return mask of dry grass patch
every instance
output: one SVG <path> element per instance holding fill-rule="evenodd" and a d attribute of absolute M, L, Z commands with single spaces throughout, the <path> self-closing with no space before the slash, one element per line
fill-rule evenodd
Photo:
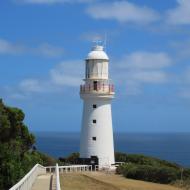
<path fill-rule="evenodd" d="M 65 190 L 119 190 L 119 188 L 115 187 L 114 186 L 114 185 L 103 182 L 87 176 L 80 173 L 65 173 L 60 175 L 61 184 L 61 188 Z"/>
<path fill-rule="evenodd" d="M 107 174 L 100 172 L 86 172 L 84 173 L 73 173 L 61 174 L 61 185 L 64 190 L 180 190 L 182 189 L 172 186 L 153 183 L 136 180 L 127 179 L 119 175 L 111 174 Z"/>

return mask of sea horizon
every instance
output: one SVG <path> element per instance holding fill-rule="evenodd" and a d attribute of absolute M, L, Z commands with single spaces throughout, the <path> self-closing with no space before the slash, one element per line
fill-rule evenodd
<path fill-rule="evenodd" d="M 188 147 L 190 146 L 190 132 L 114 132 L 114 142 L 115 152 L 121 152 L 131 154 L 142 154 L 148 156 L 159 158 L 165 160 L 176 163 L 183 166 L 190 167 L 190 151 Z M 80 131 L 72 131 L 68 132 L 60 131 L 33 131 L 36 137 L 36 148 L 40 151 L 56 158 L 65 157 L 69 155 L 74 152 L 79 152 L 80 136 Z"/>

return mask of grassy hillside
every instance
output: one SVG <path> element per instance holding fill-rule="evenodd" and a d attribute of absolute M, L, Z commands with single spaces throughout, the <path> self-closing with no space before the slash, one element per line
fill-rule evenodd
<path fill-rule="evenodd" d="M 174 183 L 177 181 L 181 180 L 181 177 L 184 181 L 188 181 L 190 178 L 190 170 L 189 168 L 185 168 L 177 164 L 155 158 L 142 155 L 138 155 L 132 154 L 130 155 L 122 153 L 116 153 L 116 161 L 117 161 L 125 162 L 125 164 L 117 168 L 117 174 L 121 174 L 127 178 L 135 179 L 153 182 L 158 183 L 168 184 L 169 183 Z"/>
<path fill-rule="evenodd" d="M 118 190 L 181 190 L 181 188 L 175 187 L 170 185 L 166 185 L 147 182 L 135 180 L 127 179 L 119 175 L 102 173 L 102 172 L 88 172 L 84 173 L 67 173 L 63 174 L 60 176 L 62 189 L 67 190 Z"/>

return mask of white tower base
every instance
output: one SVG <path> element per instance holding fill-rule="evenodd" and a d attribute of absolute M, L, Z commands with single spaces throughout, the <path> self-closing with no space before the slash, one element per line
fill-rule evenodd
<path fill-rule="evenodd" d="M 91 158 L 91 156 L 97 156 L 99 160 L 99 167 L 103 167 L 108 166 L 108 167 L 115 163 L 114 154 L 113 136 L 112 125 L 111 103 L 111 99 L 109 98 L 100 98 L 96 97 L 98 98 L 91 98 L 85 99 L 84 103 L 83 112 L 82 127 L 81 136 L 80 153 L 80 157 L 83 158 Z M 94 108 L 93 109 L 93 105 L 95 105 L 98 107 Z M 96 120 L 96 123 L 93 123 L 93 120 Z"/>

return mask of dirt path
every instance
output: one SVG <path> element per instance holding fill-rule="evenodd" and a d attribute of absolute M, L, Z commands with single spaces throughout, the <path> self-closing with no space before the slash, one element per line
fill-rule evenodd
<path fill-rule="evenodd" d="M 168 185 L 164 185 L 146 182 L 142 181 L 134 180 L 127 179 L 121 176 L 112 174 L 108 174 L 97 172 L 88 172 L 86 173 L 67 173 L 61 174 L 60 178 L 61 180 L 61 185 L 62 189 L 67 190 L 180 190 L 182 189 L 178 188 Z"/>
<path fill-rule="evenodd" d="M 51 176 L 53 175 L 49 174 L 45 174 L 47 175 L 42 175 L 38 176 L 34 184 L 33 185 L 31 190 L 49 190 L 51 185 Z"/>

